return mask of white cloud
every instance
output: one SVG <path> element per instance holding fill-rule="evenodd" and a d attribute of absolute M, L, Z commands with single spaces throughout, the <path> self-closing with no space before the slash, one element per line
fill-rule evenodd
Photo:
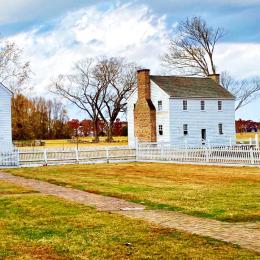
<path fill-rule="evenodd" d="M 216 50 L 216 59 L 218 66 L 218 71 L 229 71 L 232 75 L 238 79 L 243 79 L 252 77 L 259 76 L 260 58 L 260 44 L 242 43 L 238 44 L 228 43 L 220 44 Z"/>
<path fill-rule="evenodd" d="M 126 57 L 128 60 L 137 62 L 140 65 L 151 69 L 153 74 L 162 72 L 161 63 L 159 57 L 167 48 L 168 42 L 167 36 L 170 30 L 166 23 L 164 16 L 159 16 L 151 12 L 146 5 L 139 5 L 131 4 L 129 5 L 117 5 L 106 11 L 98 9 L 94 7 L 87 7 L 74 12 L 69 13 L 63 18 L 59 20 L 51 31 L 45 32 L 39 28 L 23 33 L 18 34 L 10 38 L 16 42 L 24 51 L 25 55 L 31 62 L 31 66 L 34 73 L 33 82 L 36 93 L 43 93 L 50 82 L 50 79 L 62 73 L 68 73 L 76 61 L 86 57 L 103 56 L 101 55 Z M 218 46 L 216 54 L 218 69 L 222 71 L 226 70 L 240 79 L 259 75 L 260 59 L 260 44 L 242 44 L 225 43 Z M 238 116 L 243 116 L 243 114 L 238 114 Z"/>
<path fill-rule="evenodd" d="M 159 56 L 167 46 L 167 35 L 168 31 L 163 17 L 158 17 L 151 13 L 146 6 L 121 5 L 106 11 L 100 11 L 93 7 L 89 8 L 85 8 L 75 12 L 70 13 L 66 16 L 49 32 L 40 32 L 40 28 L 24 33 L 18 34 L 10 38 L 18 44 L 24 51 L 25 56 L 31 61 L 31 66 L 35 75 L 33 80 L 37 91 L 43 91 L 48 84 L 51 77 L 56 76 L 61 73 L 67 73 L 77 60 L 87 57 L 100 56 L 104 55 L 125 57 L 131 61 L 135 61 L 139 64 L 151 68 L 154 72 L 159 71 L 160 67 Z"/>

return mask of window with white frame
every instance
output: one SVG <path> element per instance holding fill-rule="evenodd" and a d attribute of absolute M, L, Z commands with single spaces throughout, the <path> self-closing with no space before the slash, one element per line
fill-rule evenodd
<path fill-rule="evenodd" d="M 160 101 L 162 100 L 158 101 L 158 111 L 161 111 L 162 109 L 162 101 Z"/>
<path fill-rule="evenodd" d="M 186 136 L 188 135 L 188 124 L 184 124 L 183 127 L 183 135 Z"/>
<path fill-rule="evenodd" d="M 187 100 L 183 100 L 183 110 L 186 111 L 187 111 L 188 107 L 188 105 Z"/>
<path fill-rule="evenodd" d="M 222 111 L 222 101 L 220 100 L 218 100 L 218 111 Z"/>
<path fill-rule="evenodd" d="M 159 135 L 163 135 L 163 125 L 159 125 Z"/>
<path fill-rule="evenodd" d="M 206 101 L 202 100 L 200 102 L 201 107 L 201 111 L 205 111 L 205 102 Z"/>
<path fill-rule="evenodd" d="M 218 124 L 219 134 L 222 135 L 223 133 L 223 124 L 221 123 Z"/>

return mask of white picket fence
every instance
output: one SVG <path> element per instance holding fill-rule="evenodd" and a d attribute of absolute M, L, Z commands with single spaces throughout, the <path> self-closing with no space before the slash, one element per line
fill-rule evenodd
<path fill-rule="evenodd" d="M 21 166 L 26 165 L 44 165 L 67 164 L 77 164 L 92 163 L 105 162 L 136 161 L 136 149 L 131 149 L 127 147 L 104 147 L 106 148 L 86 149 L 41 149 L 25 150 L 23 149 L 19 151 L 19 162 Z"/>
<path fill-rule="evenodd" d="M 178 148 L 165 145 L 167 144 L 145 143 L 141 143 L 136 148 L 122 147 L 110 147 L 82 149 L 48 149 L 18 150 L 14 149 L 13 151 L 0 153 L 0 167 L 25 166 L 58 165 L 56 164 L 80 164 L 110 162 L 124 162 L 147 161 L 162 162 L 191 163 L 225 165 L 242 165 L 246 166 L 251 165 L 256 166 L 260 166 L 260 150 L 256 146 L 250 145 L 223 146 L 211 147 L 206 146 L 195 148 Z"/>
<path fill-rule="evenodd" d="M 137 161 L 159 161 L 189 163 L 217 164 L 220 165 L 230 164 L 239 165 L 253 165 L 260 166 L 260 149 L 253 146 L 246 145 L 244 146 L 212 147 L 204 147 L 196 148 L 178 149 L 173 147 L 162 145 L 155 145 L 139 144 L 137 151 Z"/>
<path fill-rule="evenodd" d="M 205 147 L 211 148 L 212 147 L 224 147 L 245 146 L 249 145 L 250 146 L 254 146 L 258 148 L 259 148 L 259 135 L 257 134 L 256 133 L 255 137 L 246 138 L 242 139 L 235 138 L 223 137 L 221 139 L 217 139 L 219 138 L 203 140 L 205 139 L 194 140 L 190 140 L 184 139 L 174 140 L 174 143 L 164 142 L 158 142 L 160 143 L 154 142 L 142 142 L 141 145 L 156 146 L 168 146 L 173 147 L 177 149 L 198 148 Z M 138 143 L 136 143 L 137 147 Z"/>
<path fill-rule="evenodd" d="M 0 167 L 14 167 L 19 165 L 19 157 L 18 150 L 15 149 L 4 152 L 0 152 Z"/>

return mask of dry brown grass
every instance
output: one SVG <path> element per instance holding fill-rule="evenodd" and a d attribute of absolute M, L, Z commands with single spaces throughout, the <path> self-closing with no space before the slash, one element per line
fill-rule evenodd
<path fill-rule="evenodd" d="M 32 190 L 22 187 L 18 186 L 6 181 L 2 180 L 0 180 L 0 195 L 15 194 L 21 194 L 34 192 Z"/>
<path fill-rule="evenodd" d="M 106 137 L 100 137 L 100 142 L 98 143 L 94 143 L 92 139 L 94 139 L 91 137 L 83 137 L 85 138 L 80 138 L 80 142 L 78 143 L 78 147 L 81 148 L 101 147 L 108 146 L 127 146 L 128 144 L 128 138 L 126 137 L 114 137 L 114 142 L 110 143 L 106 142 Z M 68 148 L 76 148 L 77 146 L 76 140 L 72 141 L 71 139 L 59 139 L 55 140 L 41 140 L 46 144 L 43 146 L 29 146 L 19 147 L 19 149 L 27 149 L 32 148 L 38 149 L 59 148 L 65 149 Z M 16 141 L 17 144 L 20 141 Z"/>
<path fill-rule="evenodd" d="M 47 167 L 27 169 L 14 169 L 9 171 L 15 174 L 30 178 L 34 178 L 65 186 L 71 187 L 96 193 L 123 198 L 127 200 L 142 203 L 152 208 L 180 211 L 192 215 L 211 218 L 228 221 L 254 221 L 259 220 L 260 214 L 260 168 L 220 167 L 148 163 L 132 163 L 130 164 L 111 164 L 68 166 Z"/>
<path fill-rule="evenodd" d="M 211 239 L 163 228 L 148 224 L 143 221 L 129 219 L 121 216 L 97 211 L 88 207 L 66 202 L 62 200 L 49 196 L 32 195 L 13 197 L 1 195 L 0 200 L 0 259 L 76 259 L 222 259 L 258 259 L 256 254 L 233 245 Z"/>
<path fill-rule="evenodd" d="M 236 137 L 239 139 L 244 139 L 255 138 L 255 135 L 258 134 L 259 137 L 259 133 L 238 133 L 237 132 Z"/>

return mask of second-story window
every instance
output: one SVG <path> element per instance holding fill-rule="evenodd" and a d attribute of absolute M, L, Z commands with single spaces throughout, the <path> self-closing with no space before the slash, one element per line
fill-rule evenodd
<path fill-rule="evenodd" d="M 162 100 L 158 101 L 158 111 L 161 111 L 162 109 L 162 101 L 160 101 Z"/>
<path fill-rule="evenodd" d="M 218 102 L 218 111 L 221 111 L 222 109 L 222 101 L 220 99 Z"/>
<path fill-rule="evenodd" d="M 183 111 L 187 111 L 188 107 L 188 105 L 187 100 L 183 100 Z"/>
<path fill-rule="evenodd" d="M 200 103 L 201 107 L 201 111 L 204 111 L 205 109 L 205 101 L 203 100 L 202 99 Z"/>
<path fill-rule="evenodd" d="M 163 125 L 159 125 L 159 135 L 163 135 Z"/>

